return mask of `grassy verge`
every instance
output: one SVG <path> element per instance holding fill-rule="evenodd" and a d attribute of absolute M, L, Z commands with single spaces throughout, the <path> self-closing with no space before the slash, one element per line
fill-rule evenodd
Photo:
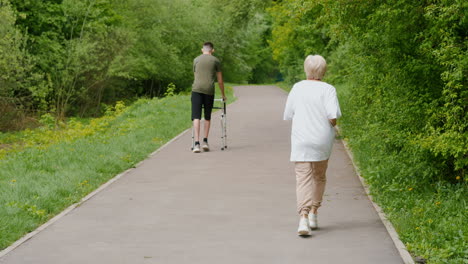
<path fill-rule="evenodd" d="M 72 121 L 71 124 L 64 124 L 60 130 L 45 127 L 32 131 L 24 131 L 10 136 L 3 134 L 0 140 L 8 140 L 9 150 L 4 152 L 0 160 L 0 249 L 3 249 L 27 233 L 33 230 L 72 204 L 77 202 L 82 198 L 119 173 L 134 166 L 152 152 L 190 126 L 190 95 L 178 95 L 161 99 L 141 99 L 126 109 L 121 103 L 104 117 L 92 120 L 87 124 Z M 232 89 L 228 87 L 227 92 L 230 101 L 233 100 Z"/>

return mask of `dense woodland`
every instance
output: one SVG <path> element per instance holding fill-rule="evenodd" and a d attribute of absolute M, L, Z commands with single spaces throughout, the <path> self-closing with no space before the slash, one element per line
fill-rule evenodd
<path fill-rule="evenodd" d="M 204 41 L 213 41 L 217 56 L 222 60 L 225 79 L 231 82 L 270 83 L 282 79 L 289 85 L 304 78 L 303 61 L 307 54 L 322 54 L 328 61 L 328 71 L 325 81 L 336 86 L 342 106 L 343 117 L 339 124 L 359 163 L 364 176 L 373 188 L 385 210 L 399 230 L 411 235 L 402 238 L 412 251 L 427 255 L 436 254 L 442 263 L 462 263 L 468 234 L 456 227 L 457 223 L 425 224 L 436 234 L 417 232 L 408 219 L 424 219 L 433 212 L 451 221 L 466 219 L 468 151 L 468 90 L 466 86 L 468 71 L 467 37 L 468 27 L 468 0 L 368 0 L 97 0 L 0 0 L 0 131 L 13 131 L 36 126 L 45 114 L 61 122 L 70 117 L 95 117 L 104 114 L 107 105 L 113 105 L 118 99 L 130 102 L 142 97 L 164 97 L 168 88 L 173 92 L 188 92 L 193 79 L 192 60 L 197 56 Z M 414 210 L 440 204 L 445 198 L 446 210 L 428 209 L 423 216 L 411 215 Z"/>
<path fill-rule="evenodd" d="M 118 100 L 147 96 L 163 96 L 169 84 L 174 83 L 177 91 L 183 91 L 190 87 L 193 78 L 192 67 L 193 58 L 200 54 L 202 42 L 209 41 L 215 42 L 216 54 L 223 61 L 225 77 L 228 81 L 263 81 L 270 74 L 273 63 L 264 36 L 269 30 L 264 12 L 266 1 L 222 0 L 56 0 L 39 1 L 17 0 L 0 0 L 0 73 L 0 130 L 20 129 L 27 126 L 28 116 L 37 117 L 44 113 L 51 113 L 59 119 L 69 116 L 93 116 L 103 113 L 103 104 L 111 104 Z"/>

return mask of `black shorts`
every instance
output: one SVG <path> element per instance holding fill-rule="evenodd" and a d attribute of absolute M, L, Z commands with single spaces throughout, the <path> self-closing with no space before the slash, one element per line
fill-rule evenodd
<path fill-rule="evenodd" d="M 204 119 L 206 120 L 210 120 L 214 102 L 214 95 L 209 95 L 196 92 L 192 92 L 191 98 L 192 106 L 192 120 L 197 119 L 201 119 L 201 116 L 202 108 L 204 108 Z"/>

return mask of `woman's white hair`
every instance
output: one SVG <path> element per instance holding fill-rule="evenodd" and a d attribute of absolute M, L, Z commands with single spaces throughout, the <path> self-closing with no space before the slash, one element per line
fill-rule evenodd
<path fill-rule="evenodd" d="M 318 55 L 311 55 L 307 56 L 304 62 L 304 70 L 306 74 L 307 78 L 313 79 L 320 80 L 322 79 L 326 71 L 327 65 L 326 61 L 322 56 Z"/>

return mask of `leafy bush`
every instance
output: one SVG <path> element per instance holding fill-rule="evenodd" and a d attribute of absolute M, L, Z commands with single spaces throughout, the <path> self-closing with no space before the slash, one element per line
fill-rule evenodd
<path fill-rule="evenodd" d="M 164 95 L 165 97 L 172 96 L 176 95 L 176 86 L 172 83 L 170 83 L 167 87 L 166 91 Z"/>

